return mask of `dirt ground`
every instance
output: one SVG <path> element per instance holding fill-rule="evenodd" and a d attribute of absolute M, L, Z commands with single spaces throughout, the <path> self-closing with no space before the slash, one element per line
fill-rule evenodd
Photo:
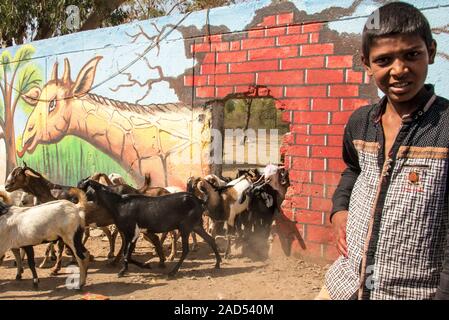
<path fill-rule="evenodd" d="M 150 259 L 152 269 L 141 269 L 131 264 L 128 273 L 123 279 L 116 276 L 120 266 L 111 266 L 106 257 L 108 250 L 108 243 L 100 234 L 89 239 L 86 246 L 95 259 L 89 266 L 86 286 L 81 291 L 66 289 L 66 283 L 71 269 L 63 268 L 58 276 L 50 276 L 50 269 L 37 269 L 40 281 L 38 290 L 33 290 L 30 270 L 26 266 L 22 281 L 15 281 L 16 270 L 13 264 L 14 259 L 12 253 L 8 252 L 0 269 L 0 299 L 81 299 L 86 293 L 103 295 L 112 300 L 140 299 L 151 300 L 160 299 L 164 300 L 175 299 L 179 300 L 201 299 L 256 299 L 313 299 L 320 290 L 326 268 L 291 257 L 283 257 L 273 256 L 264 261 L 254 261 L 242 255 L 240 250 L 235 248 L 230 259 L 223 259 L 220 269 L 214 269 L 215 257 L 206 243 L 200 241 L 198 251 L 189 253 L 175 279 L 167 279 L 167 275 L 178 259 L 180 251 L 173 262 L 167 262 L 165 270 L 157 267 L 158 258 L 153 255 L 153 249 L 145 240 L 139 240 L 134 256 L 136 260 L 144 262 Z M 37 266 L 42 260 L 45 245 L 35 247 Z M 71 258 L 64 256 L 63 266 L 67 265 Z M 168 253 L 169 244 L 167 240 L 164 247 Z M 220 247 L 224 248 L 224 242 L 217 241 Z M 120 241 L 118 239 L 116 253 Z"/>

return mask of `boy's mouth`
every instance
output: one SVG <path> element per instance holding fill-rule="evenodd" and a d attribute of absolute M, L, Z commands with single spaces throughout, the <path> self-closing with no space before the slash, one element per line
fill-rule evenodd
<path fill-rule="evenodd" d="M 403 93 L 409 90 L 409 89 L 412 84 L 412 82 L 408 82 L 405 81 L 401 82 L 396 82 L 390 85 L 390 88 L 392 92 L 398 94 Z"/>

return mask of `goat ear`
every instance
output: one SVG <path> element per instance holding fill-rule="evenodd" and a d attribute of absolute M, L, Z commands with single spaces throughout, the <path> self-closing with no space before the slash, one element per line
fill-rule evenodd
<path fill-rule="evenodd" d="M 80 71 L 74 84 L 72 88 L 72 94 L 76 97 L 81 97 L 89 92 L 93 84 L 95 76 L 96 70 L 98 64 L 100 59 L 102 59 L 102 56 L 97 56 L 86 63 Z"/>
<path fill-rule="evenodd" d="M 28 104 L 34 107 L 34 106 L 38 105 L 37 104 L 42 91 L 41 90 L 39 87 L 34 87 L 25 93 L 21 95 L 21 98 Z"/>
<path fill-rule="evenodd" d="M 24 174 L 25 172 L 25 175 L 29 177 L 39 178 L 41 177 L 37 175 L 30 170 L 29 169 L 25 169 Z"/>

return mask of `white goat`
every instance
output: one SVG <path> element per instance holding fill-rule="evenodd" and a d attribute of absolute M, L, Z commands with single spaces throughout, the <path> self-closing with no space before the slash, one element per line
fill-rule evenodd
<path fill-rule="evenodd" d="M 111 173 L 108 177 L 113 184 L 116 185 L 121 185 L 126 184 L 126 182 L 122 176 L 120 174 L 116 173 Z"/>
<path fill-rule="evenodd" d="M 67 200 L 59 200 L 50 202 L 30 208 L 26 208 L 11 206 L 6 214 L 0 216 L 0 253 L 1 261 L 6 251 L 10 249 L 17 249 L 23 247 L 27 254 L 28 262 L 30 268 L 33 274 L 33 284 L 36 288 L 39 281 L 35 268 L 33 246 L 49 241 L 54 241 L 61 238 L 66 245 L 72 250 L 80 269 L 80 281 L 77 287 L 80 288 L 86 283 L 87 266 L 89 259 L 89 254 L 82 244 L 82 237 L 84 230 L 85 223 L 84 218 L 84 207 L 87 201 L 85 195 L 81 190 L 73 188 L 68 192 L 79 199 L 79 203 L 75 204 Z"/>

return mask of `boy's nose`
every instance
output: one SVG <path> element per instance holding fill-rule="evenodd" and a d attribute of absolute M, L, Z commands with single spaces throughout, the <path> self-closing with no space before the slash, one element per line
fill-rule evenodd
<path fill-rule="evenodd" d="M 409 69 L 407 65 L 400 59 L 396 59 L 391 66 L 390 74 L 399 78 L 400 78 L 408 72 L 409 72 Z"/>

